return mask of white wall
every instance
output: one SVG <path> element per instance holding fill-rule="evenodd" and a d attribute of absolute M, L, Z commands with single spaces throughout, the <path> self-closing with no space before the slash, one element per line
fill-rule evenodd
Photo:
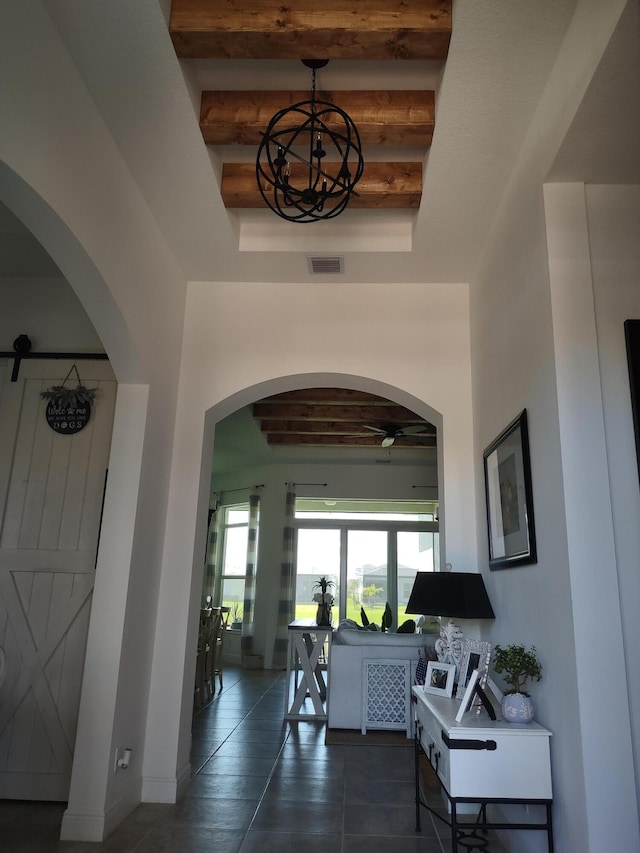
<path fill-rule="evenodd" d="M 60 277 L 1 277 L 0 282 L 0 304 L 4 305 L 0 316 L 0 350 L 12 352 L 14 339 L 20 334 L 27 334 L 31 340 L 33 352 L 59 351 L 103 352 L 104 348 L 78 298 L 66 281 Z"/>
<path fill-rule="evenodd" d="M 474 571 L 476 564 L 467 286 L 459 285 L 365 285 L 306 287 L 259 284 L 220 284 L 206 282 L 189 285 L 165 560 L 167 570 L 164 575 L 158 624 L 165 629 L 155 643 L 158 665 L 153 677 L 147 743 L 150 775 L 155 779 L 175 778 L 176 770 L 164 745 L 171 729 L 173 738 L 179 738 L 178 777 L 186 771 L 192 698 L 197 612 L 200 602 L 214 422 L 260 397 L 289 389 L 339 384 L 388 396 L 432 420 L 441 431 L 440 492 L 447 508 L 444 528 L 448 559 L 456 569 Z M 165 671 L 181 664 L 185 651 L 191 662 L 181 696 L 164 676 Z M 190 614 L 188 635 L 177 638 L 175 625 Z M 196 542 L 193 566 L 183 559 Z"/>
<path fill-rule="evenodd" d="M 491 239 L 470 289 L 476 468 L 478 496 L 478 553 L 484 556 L 485 578 L 497 617 L 489 632 L 492 641 L 534 643 L 544 666 L 542 682 L 532 689 L 538 720 L 552 731 L 552 761 L 556 850 L 566 853 L 599 853 L 607 848 L 632 852 L 640 846 L 624 674 L 614 662 L 612 677 L 620 703 L 594 697 L 593 670 L 606 665 L 607 653 L 621 658 L 620 613 L 611 548 L 599 546 L 592 554 L 586 553 L 584 534 L 596 539 L 587 522 L 592 487 L 584 481 L 595 461 L 589 454 L 595 443 L 600 467 L 605 435 L 590 418 L 579 414 L 594 411 L 593 372 L 584 374 L 579 347 L 586 342 L 591 370 L 596 343 L 582 314 L 589 271 L 571 266 L 588 260 L 588 239 L 583 224 L 576 223 L 574 212 L 567 217 L 543 199 L 543 183 L 625 3 L 600 4 L 580 1 L 560 53 L 551 74 L 493 227 Z M 523 407 L 528 410 L 538 561 L 533 565 L 489 574 L 482 488 L 482 451 Z M 546 849 L 541 836 L 530 833 L 511 841 L 513 851 Z M 596 748 L 605 719 L 620 740 L 612 752 Z M 568 221 L 569 230 L 581 227 L 576 261 L 574 238 L 562 230 Z M 583 288 L 572 294 L 576 275 Z M 604 474 L 599 466 L 597 483 Z"/>
<path fill-rule="evenodd" d="M 572 613 L 586 812 L 590 849 L 601 849 L 611 835 L 604 817 L 617 809 L 617 829 L 626 840 L 617 849 L 636 850 L 639 839 L 620 604 L 602 393 L 584 186 L 557 184 L 545 187 L 545 199 L 560 432 Z M 605 718 L 616 732 L 615 743 L 605 743 L 599 735 Z M 594 672 L 607 672 L 607 691 L 593 691 Z M 607 626 L 606 643 L 602 642 L 594 628 L 601 621 Z M 594 525 L 593 510 L 594 495 L 598 503 L 598 522 Z M 624 699 L 611 703 L 611 695 Z"/>
<path fill-rule="evenodd" d="M 2 6 L 0 33 L 0 126 L 0 199 L 26 225 L 45 248 L 79 298 L 110 359 L 120 384 L 109 469 L 117 473 L 108 481 L 103 525 L 114 532 L 118 547 L 100 550 L 98 564 L 103 576 L 94 596 L 93 613 L 110 614 L 112 623 L 91 619 L 86 670 L 100 673 L 103 680 L 84 679 L 70 799 L 62 830 L 66 838 L 100 840 L 139 800 L 148 689 L 166 510 L 186 284 L 155 220 L 46 11 L 45 4 L 35 0 Z M 133 748 L 133 760 L 125 777 L 113 773 L 113 747 L 125 743 Z M 114 643 L 113 624 L 124 628 Z"/>
<path fill-rule="evenodd" d="M 625 662 L 635 763 L 636 787 L 640 792 L 640 671 L 636 663 L 636 651 L 640 646 L 640 624 L 637 618 L 637 604 L 640 600 L 640 574 L 637 569 L 640 550 L 640 493 L 637 468 L 634 464 L 636 455 L 623 324 L 626 319 L 640 319 L 640 243 L 638 236 L 640 217 L 640 186 L 586 186 L 586 198 L 598 352 L 604 410 L 604 420 L 616 559 L 625 653 Z M 596 500 L 594 517 L 599 518 L 604 509 Z"/>

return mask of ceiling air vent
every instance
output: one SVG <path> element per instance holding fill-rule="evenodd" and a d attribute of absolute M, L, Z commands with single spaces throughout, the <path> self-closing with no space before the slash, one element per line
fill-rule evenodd
<path fill-rule="evenodd" d="M 344 273 L 344 258 L 339 256 L 307 257 L 309 272 L 313 275 L 332 275 Z"/>

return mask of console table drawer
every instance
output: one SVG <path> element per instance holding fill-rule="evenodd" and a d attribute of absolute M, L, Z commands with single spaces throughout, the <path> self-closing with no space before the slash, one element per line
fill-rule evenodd
<path fill-rule="evenodd" d="M 449 751 L 442 738 L 442 730 L 433 715 L 427 712 L 425 708 L 419 704 L 416 710 L 416 719 L 418 723 L 418 735 L 421 747 L 444 786 L 448 789 L 450 784 L 449 773 Z"/>

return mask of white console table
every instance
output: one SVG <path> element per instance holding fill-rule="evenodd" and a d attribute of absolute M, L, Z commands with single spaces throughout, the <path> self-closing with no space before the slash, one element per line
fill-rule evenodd
<path fill-rule="evenodd" d="M 546 831 L 549 853 L 553 853 L 552 816 L 552 791 L 549 744 L 551 733 L 536 723 L 516 724 L 490 720 L 485 710 L 479 715 L 469 711 L 458 724 L 455 717 L 460 705 L 457 700 L 426 693 L 420 685 L 411 689 L 414 699 L 416 743 L 415 762 L 416 830 L 420 830 L 420 808 L 424 807 L 451 827 L 452 853 L 457 853 L 458 845 L 465 846 L 464 837 L 472 833 L 467 846 L 479 848 L 482 840 L 478 833 L 490 829 L 532 829 Z M 441 784 L 443 792 L 450 805 L 450 822 L 421 799 L 419 761 L 421 750 L 426 755 Z M 486 805 L 491 803 L 540 805 L 545 808 L 546 821 L 528 823 L 488 822 Z M 478 820 L 473 824 L 457 822 L 457 806 L 463 803 L 479 804 Z"/>
<path fill-rule="evenodd" d="M 309 719 L 326 720 L 327 716 L 323 703 L 327 699 L 328 687 L 319 663 L 320 657 L 325 650 L 328 657 L 331 644 L 332 632 L 331 626 L 318 626 L 313 619 L 297 619 L 288 625 L 288 646 L 285 703 L 285 719 L 292 720 Z M 289 700 L 292 661 L 296 672 L 296 692 L 289 708 Z M 304 702 L 308 696 L 311 700 L 315 713 L 307 713 L 303 712 Z M 299 684 L 297 680 L 298 664 L 302 672 Z"/>

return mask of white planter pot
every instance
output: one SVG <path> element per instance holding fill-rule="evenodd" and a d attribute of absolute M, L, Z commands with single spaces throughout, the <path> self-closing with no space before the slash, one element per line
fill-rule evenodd
<path fill-rule="evenodd" d="M 529 697 L 519 693 L 504 695 L 502 700 L 501 707 L 502 716 L 504 721 L 515 723 L 528 723 L 532 721 L 534 714 L 533 703 Z"/>

